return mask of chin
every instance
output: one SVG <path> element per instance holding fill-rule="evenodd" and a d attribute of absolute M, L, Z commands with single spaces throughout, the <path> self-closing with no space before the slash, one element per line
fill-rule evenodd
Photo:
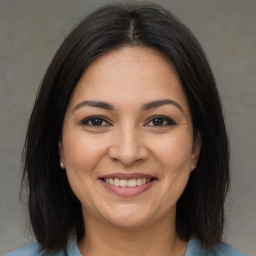
<path fill-rule="evenodd" d="M 150 212 L 147 210 L 140 207 L 132 207 L 128 205 L 129 206 L 118 207 L 118 209 L 113 210 L 113 208 L 109 210 L 111 210 L 108 215 L 105 211 L 103 216 L 104 220 L 113 225 L 117 227 L 123 228 L 132 229 L 143 227 L 148 225 L 155 219 L 157 219 L 157 216 L 152 211 Z"/>
<path fill-rule="evenodd" d="M 118 228 L 129 230 L 139 229 L 140 228 L 147 226 L 149 221 L 144 219 L 132 218 L 127 218 L 125 219 L 116 219 L 108 220 L 109 223 L 117 227 Z"/>

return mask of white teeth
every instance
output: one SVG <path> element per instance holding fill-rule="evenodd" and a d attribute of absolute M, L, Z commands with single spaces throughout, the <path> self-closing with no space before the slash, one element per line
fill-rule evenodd
<path fill-rule="evenodd" d="M 137 183 L 136 185 L 137 182 L 136 179 L 130 179 L 132 180 L 128 180 L 128 186 L 131 187 L 136 187 Z"/>
<path fill-rule="evenodd" d="M 114 180 L 114 184 L 113 185 L 115 186 L 119 186 L 120 180 L 116 178 Z"/>
<path fill-rule="evenodd" d="M 124 187 L 126 187 L 128 185 L 128 181 L 126 180 L 121 179 L 119 182 L 119 186 Z"/>
<path fill-rule="evenodd" d="M 115 178 L 108 178 L 103 180 L 105 181 L 105 182 L 112 185 L 116 186 L 125 187 L 134 187 L 143 185 L 150 182 L 152 180 L 149 178 L 140 178 L 127 180 Z"/>
<path fill-rule="evenodd" d="M 138 178 L 136 182 L 136 185 L 140 186 L 141 184 L 142 186 L 142 179 L 140 178 Z"/>

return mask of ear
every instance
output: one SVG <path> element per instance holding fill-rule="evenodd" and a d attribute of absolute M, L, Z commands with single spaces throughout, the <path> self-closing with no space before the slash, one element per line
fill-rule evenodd
<path fill-rule="evenodd" d="M 202 137 L 200 132 L 198 131 L 197 130 L 197 135 L 194 142 L 191 155 L 191 168 L 190 168 L 192 172 L 195 168 L 196 170 L 198 160 L 200 155 L 202 144 Z"/>
<path fill-rule="evenodd" d="M 58 144 L 58 148 L 60 159 L 60 163 L 63 163 L 65 167 L 65 161 L 63 149 L 63 144 L 61 140 L 59 140 Z M 63 168 L 63 166 L 60 167 Z"/>

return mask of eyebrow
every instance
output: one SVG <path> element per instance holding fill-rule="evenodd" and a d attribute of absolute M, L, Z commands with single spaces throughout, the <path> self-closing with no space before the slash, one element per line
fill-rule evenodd
<path fill-rule="evenodd" d="M 114 106 L 108 103 L 101 101 L 96 101 L 86 100 L 81 102 L 75 106 L 72 112 L 73 112 L 80 108 L 85 106 L 94 107 L 100 108 L 108 110 L 113 110 L 115 109 Z"/>
<path fill-rule="evenodd" d="M 165 99 L 161 100 L 158 100 L 147 103 L 142 105 L 141 110 L 143 111 L 148 110 L 154 108 L 160 107 L 166 105 L 173 105 L 175 106 L 184 113 L 184 111 L 181 106 L 180 104 L 173 100 L 169 99 Z M 86 106 L 100 108 L 113 111 L 115 108 L 114 106 L 108 103 L 101 101 L 96 101 L 86 100 L 81 102 L 75 106 L 72 112 L 73 112 L 82 107 Z"/>
<path fill-rule="evenodd" d="M 148 110 L 154 108 L 159 107 L 170 104 L 170 105 L 174 105 L 175 106 L 184 113 L 184 111 L 180 104 L 173 100 L 169 99 L 166 99 L 162 100 L 158 100 L 147 103 L 143 105 L 141 109 L 144 110 Z"/>

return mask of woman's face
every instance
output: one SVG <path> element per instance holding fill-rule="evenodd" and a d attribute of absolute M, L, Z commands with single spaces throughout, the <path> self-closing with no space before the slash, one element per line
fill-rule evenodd
<path fill-rule="evenodd" d="M 200 149 L 200 143 L 197 139 L 193 144 L 193 130 L 190 112 L 187 100 L 178 78 L 171 64 L 158 52 L 149 48 L 133 47 L 125 47 L 113 50 L 97 58 L 84 73 L 73 92 L 64 120 L 62 140 L 59 144 L 60 157 L 65 166 L 71 188 L 81 203 L 85 222 L 92 218 L 97 221 L 124 227 L 140 227 L 157 221 L 167 216 L 175 218 L 176 204 L 186 185 L 193 167 L 193 163 L 197 161 Z"/>

